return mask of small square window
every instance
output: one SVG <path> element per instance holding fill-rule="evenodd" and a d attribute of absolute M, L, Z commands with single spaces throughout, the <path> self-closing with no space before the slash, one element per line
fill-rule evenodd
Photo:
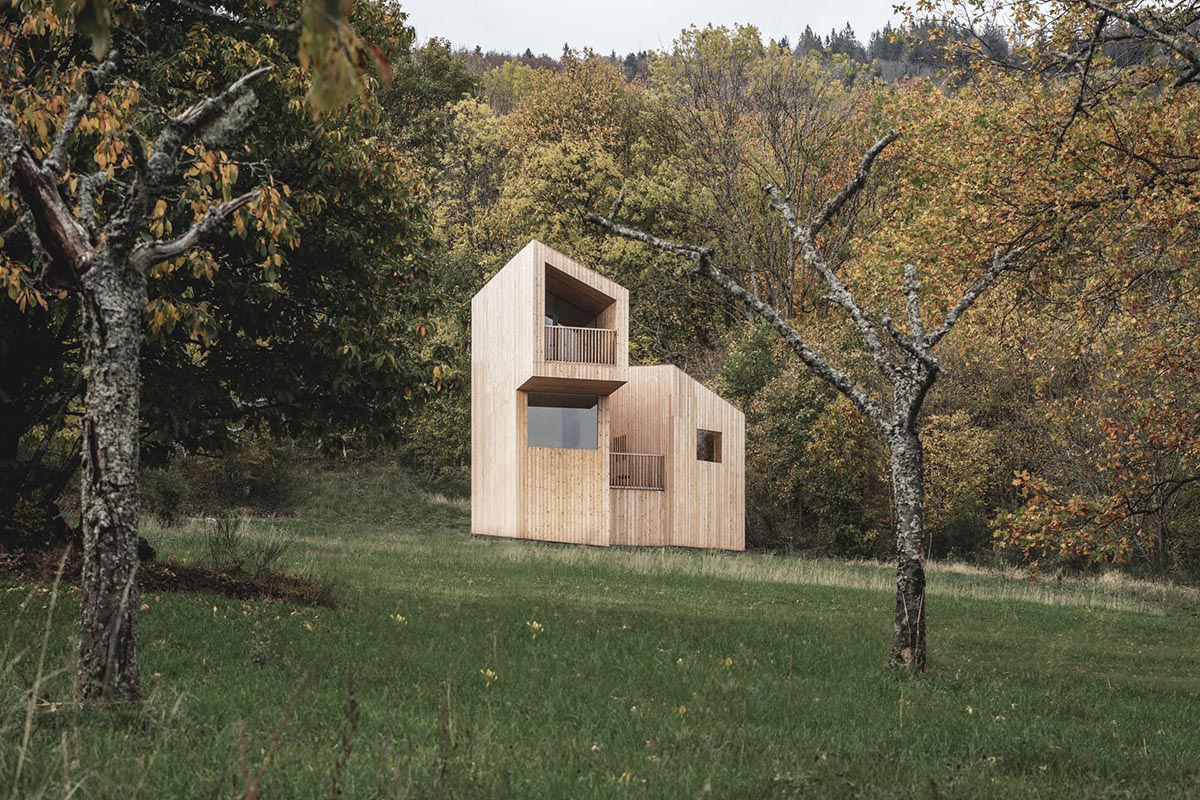
<path fill-rule="evenodd" d="M 698 429 L 696 441 L 696 456 L 698 460 L 717 463 L 721 462 L 721 432 Z"/>

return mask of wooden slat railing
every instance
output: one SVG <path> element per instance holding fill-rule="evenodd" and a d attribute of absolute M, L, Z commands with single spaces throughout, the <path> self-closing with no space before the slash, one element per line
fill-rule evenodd
<path fill-rule="evenodd" d="M 610 488 L 649 490 L 665 490 L 665 459 L 663 455 L 656 454 L 623 453 L 615 452 L 610 454 L 611 461 L 610 470 Z"/>
<path fill-rule="evenodd" d="M 615 364 L 616 346 L 616 331 L 608 329 L 586 328 L 552 325 L 546 325 L 545 330 L 545 360 L 550 361 L 562 361 L 580 363 L 608 365 Z"/>

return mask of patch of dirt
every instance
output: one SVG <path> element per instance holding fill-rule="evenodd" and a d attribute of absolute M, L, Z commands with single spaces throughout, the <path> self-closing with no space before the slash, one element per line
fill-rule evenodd
<path fill-rule="evenodd" d="M 326 580 L 280 573 L 261 575 L 220 573 L 201 565 L 180 563 L 167 558 L 141 562 L 138 571 L 138 587 L 143 592 L 184 592 L 209 593 L 242 600 L 283 601 L 295 604 L 334 607 L 332 585 Z M 63 555 L 62 548 L 39 552 L 6 552 L 0 549 L 0 576 L 26 582 L 53 583 Z M 63 573 L 63 582 L 79 585 L 81 572 L 81 557 L 78 548 L 72 548 Z"/>

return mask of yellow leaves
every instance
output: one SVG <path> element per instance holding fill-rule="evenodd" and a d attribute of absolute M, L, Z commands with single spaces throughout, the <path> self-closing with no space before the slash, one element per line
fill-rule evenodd
<path fill-rule="evenodd" d="M 22 313 L 31 305 L 36 305 L 44 309 L 48 307 L 46 297 L 36 286 L 32 275 L 22 266 L 9 261 L 2 251 L 0 251 L 0 285 Z"/>
<path fill-rule="evenodd" d="M 215 274 L 218 268 L 217 261 L 210 251 L 206 250 L 193 250 L 187 256 L 187 260 L 190 265 L 193 276 L 197 278 L 202 278 L 211 283 L 214 279 Z"/>
<path fill-rule="evenodd" d="M 151 222 L 149 228 L 152 235 L 156 238 L 162 238 L 172 229 L 166 216 L 168 207 L 166 200 L 159 199 L 156 203 L 151 216 Z"/>
<path fill-rule="evenodd" d="M 932 527 L 943 525 L 956 514 L 973 514 L 981 511 L 977 507 L 997 478 L 995 466 L 998 462 L 996 433 L 973 423 L 969 414 L 962 408 L 948 414 L 931 414 L 926 419 L 923 432 L 926 473 L 927 519 Z"/>
<path fill-rule="evenodd" d="M 154 298 L 148 304 L 149 319 L 148 323 L 151 333 L 157 334 L 163 331 L 170 332 L 182 317 L 179 307 L 174 303 L 163 298 Z"/>
<path fill-rule="evenodd" d="M 406 625 L 408 621 L 406 617 L 398 613 L 396 613 L 389 617 L 394 623 L 400 626 Z"/>
<path fill-rule="evenodd" d="M 493 670 L 489 668 L 486 668 L 479 671 L 484 683 L 484 688 L 490 688 L 498 679 L 498 674 Z"/>
<path fill-rule="evenodd" d="M 46 116 L 42 115 L 37 115 L 33 120 L 33 124 L 39 140 L 45 143 L 49 143 L 49 122 Z"/>
<path fill-rule="evenodd" d="M 218 173 L 223 200 L 227 202 L 232 199 L 232 193 L 233 187 L 237 180 L 238 174 L 238 167 L 236 163 L 229 162 L 221 164 L 218 168 Z"/>
<path fill-rule="evenodd" d="M 530 631 L 531 639 L 536 640 L 540 634 L 544 633 L 545 629 L 543 625 L 535 620 L 526 621 L 526 626 Z"/>

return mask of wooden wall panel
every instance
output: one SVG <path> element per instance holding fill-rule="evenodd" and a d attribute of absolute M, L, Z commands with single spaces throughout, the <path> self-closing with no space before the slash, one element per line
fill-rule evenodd
<path fill-rule="evenodd" d="M 686 374 L 677 369 L 673 389 L 676 399 L 677 413 L 672 421 L 674 459 L 671 544 L 678 546 L 745 550 L 744 473 L 745 426 L 742 412 Z M 722 460 L 716 463 L 698 460 L 696 456 L 696 436 L 698 428 L 722 433 Z"/>
<path fill-rule="evenodd" d="M 663 454 L 665 458 L 666 480 L 665 492 L 613 490 L 613 543 L 715 548 L 744 550 L 744 417 L 739 410 L 671 364 L 631 368 L 629 382 L 612 395 L 612 436 L 625 436 L 627 452 Z M 722 433 L 722 461 L 716 464 L 696 459 L 696 431 L 701 428 Z"/>
<path fill-rule="evenodd" d="M 612 518 L 611 523 L 612 527 L 611 544 L 634 546 L 664 546 L 670 543 L 670 495 L 664 491 L 655 491 L 612 489 L 611 494 Z"/>
<path fill-rule="evenodd" d="M 631 367 L 629 382 L 612 395 L 613 406 L 612 427 L 614 436 L 626 435 L 628 452 L 669 455 L 672 438 L 667 422 L 677 413 L 672 385 L 677 368 L 669 365 Z"/>
<path fill-rule="evenodd" d="M 522 446 L 520 460 L 522 512 L 518 536 L 523 538 L 594 545 L 608 545 L 610 540 L 609 459 L 609 403 L 607 397 L 600 397 L 598 411 L 598 448 L 592 450 Z M 518 439 L 524 446 L 527 436 L 527 393 L 518 392 Z"/>
<path fill-rule="evenodd" d="M 472 300 L 472 455 L 472 532 L 512 537 L 518 534 L 520 515 L 517 424 L 517 385 L 521 376 L 528 374 L 534 367 L 535 331 L 539 332 L 542 320 L 539 315 L 536 329 L 531 315 L 536 310 L 540 313 L 541 298 L 535 302 L 535 261 L 533 248 L 526 247 L 492 278 Z"/>
<path fill-rule="evenodd" d="M 611 425 L 612 435 L 625 438 L 625 452 L 664 455 L 665 491 L 612 489 L 612 540 L 614 544 L 664 546 L 671 544 L 674 475 L 671 424 L 676 411 L 676 399 L 671 388 L 677 368 L 667 365 L 631 367 L 629 373 L 629 382 L 611 396 L 612 408 Z"/>

